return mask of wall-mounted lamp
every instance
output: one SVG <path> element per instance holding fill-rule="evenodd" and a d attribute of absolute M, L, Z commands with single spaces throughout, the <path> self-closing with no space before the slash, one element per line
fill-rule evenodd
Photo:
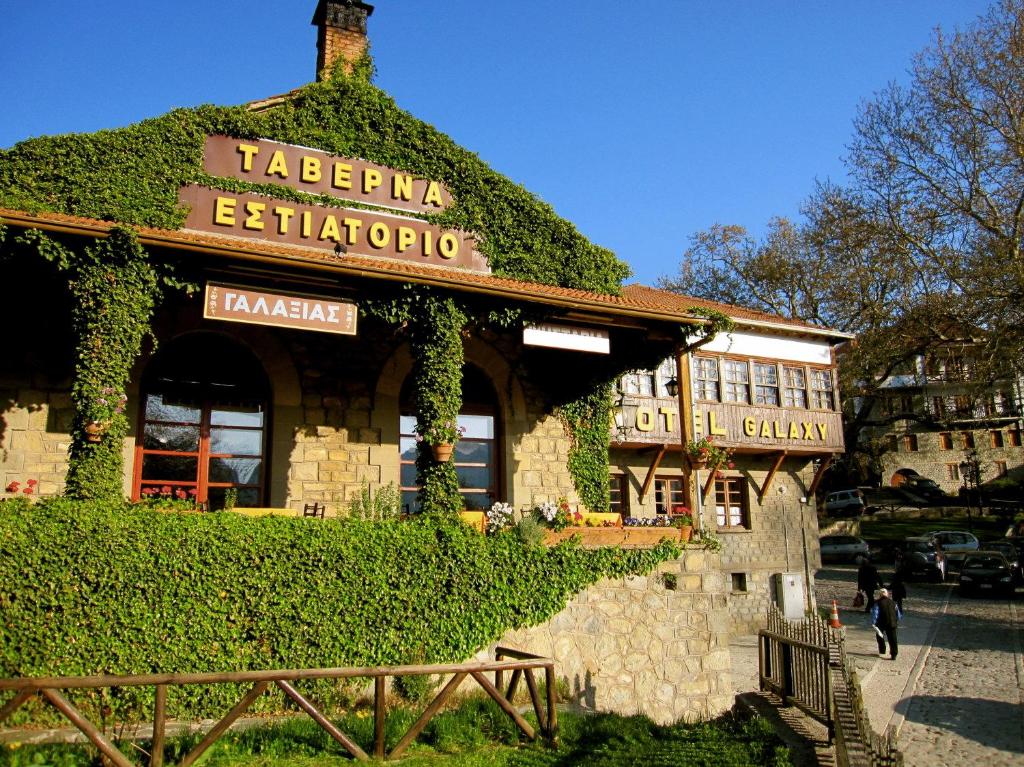
<path fill-rule="evenodd" d="M 679 389 L 678 381 L 674 378 L 671 378 L 670 380 L 665 383 L 665 388 L 670 397 L 675 397 L 678 395 Z"/>

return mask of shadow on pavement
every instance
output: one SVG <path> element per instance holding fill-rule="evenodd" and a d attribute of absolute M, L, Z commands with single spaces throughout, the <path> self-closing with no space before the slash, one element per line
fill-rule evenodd
<path fill-rule="evenodd" d="M 1024 753 L 1021 747 L 1020 732 L 1021 709 L 1019 705 L 1005 702 L 965 697 L 915 695 L 900 702 L 898 706 L 907 720 L 933 728 L 942 728 L 966 740 L 973 741 L 989 748 L 1012 753 Z"/>

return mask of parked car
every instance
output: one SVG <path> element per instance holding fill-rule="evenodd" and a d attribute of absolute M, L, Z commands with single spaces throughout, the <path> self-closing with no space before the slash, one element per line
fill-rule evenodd
<path fill-rule="evenodd" d="M 923 498 L 933 503 L 945 501 L 951 498 L 935 481 L 924 477 L 909 477 L 901 487 L 905 490 L 915 495 Z"/>
<path fill-rule="evenodd" d="M 986 541 L 981 544 L 981 550 L 988 551 L 996 551 L 1002 554 L 1009 564 L 1014 583 L 1019 584 L 1024 582 L 1024 557 L 1019 549 L 1010 539 L 1004 538 L 990 541 Z"/>
<path fill-rule="evenodd" d="M 978 551 L 967 555 L 964 560 L 959 579 L 959 586 L 961 591 L 967 593 L 1000 593 L 1004 595 L 1012 595 L 1014 587 L 1010 566 L 1005 557 L 997 551 Z"/>
<path fill-rule="evenodd" d="M 899 543 L 895 555 L 894 566 L 897 573 L 908 579 L 918 575 L 925 575 L 929 580 L 940 581 L 945 580 L 947 569 L 947 563 L 945 554 L 941 546 L 934 538 L 927 536 L 907 537 Z"/>
<path fill-rule="evenodd" d="M 822 561 L 854 561 L 858 556 L 869 556 L 869 545 L 864 539 L 850 535 L 827 535 L 820 538 L 820 549 Z"/>
<path fill-rule="evenodd" d="M 866 506 L 862 492 L 856 488 L 829 493 L 826 497 L 824 507 L 827 516 L 844 516 L 848 515 L 855 516 L 860 515 L 864 510 Z"/>
<path fill-rule="evenodd" d="M 933 531 L 926 534 L 937 540 L 946 554 L 953 554 L 977 551 L 980 547 L 979 541 L 973 534 L 961 531 Z"/>

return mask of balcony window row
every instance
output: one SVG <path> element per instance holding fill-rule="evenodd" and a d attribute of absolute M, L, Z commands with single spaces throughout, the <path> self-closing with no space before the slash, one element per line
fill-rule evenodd
<path fill-rule="evenodd" d="M 937 435 L 938 449 L 943 451 L 958 450 L 969 450 L 977 448 L 974 432 L 964 431 L 962 432 L 941 432 Z M 996 449 L 1006 447 L 1021 447 L 1022 443 L 1021 431 L 1015 429 L 1004 431 L 991 429 L 988 433 L 988 446 Z M 891 434 L 885 437 L 888 452 L 917 452 L 919 448 L 917 434 L 906 434 L 901 437 Z"/>
<path fill-rule="evenodd" d="M 694 358 L 694 394 L 697 400 L 824 410 L 836 410 L 832 370 L 774 363 L 701 356 Z"/>
<path fill-rule="evenodd" d="M 982 400 L 967 395 L 939 396 L 932 397 L 931 408 L 933 415 L 938 418 L 954 417 L 979 419 L 1006 416 L 1013 416 L 1017 414 L 1017 408 L 1013 396 L 1008 392 L 999 392 Z"/>

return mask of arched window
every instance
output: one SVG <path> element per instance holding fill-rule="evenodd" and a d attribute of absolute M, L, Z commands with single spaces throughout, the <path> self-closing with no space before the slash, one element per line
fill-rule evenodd
<path fill-rule="evenodd" d="M 455 447 L 454 460 L 461 493 L 466 509 L 487 509 L 498 499 L 500 465 L 498 459 L 499 431 L 497 398 L 493 387 L 486 375 L 476 367 L 468 365 L 464 368 L 462 386 L 463 405 L 457 423 L 466 430 Z M 412 391 L 411 380 L 407 380 L 402 390 L 400 425 L 400 467 L 403 511 L 419 512 L 417 499 L 416 466 L 417 447 L 415 438 L 416 410 Z"/>
<path fill-rule="evenodd" d="M 143 380 L 140 405 L 140 422 L 133 481 L 133 498 L 160 495 L 194 499 L 214 510 L 224 507 L 228 492 L 236 494 L 238 506 L 261 506 L 264 501 L 268 417 L 270 386 L 260 363 L 251 353 L 233 341 L 217 334 L 202 333 L 182 337 L 162 347 L 147 368 Z"/>

